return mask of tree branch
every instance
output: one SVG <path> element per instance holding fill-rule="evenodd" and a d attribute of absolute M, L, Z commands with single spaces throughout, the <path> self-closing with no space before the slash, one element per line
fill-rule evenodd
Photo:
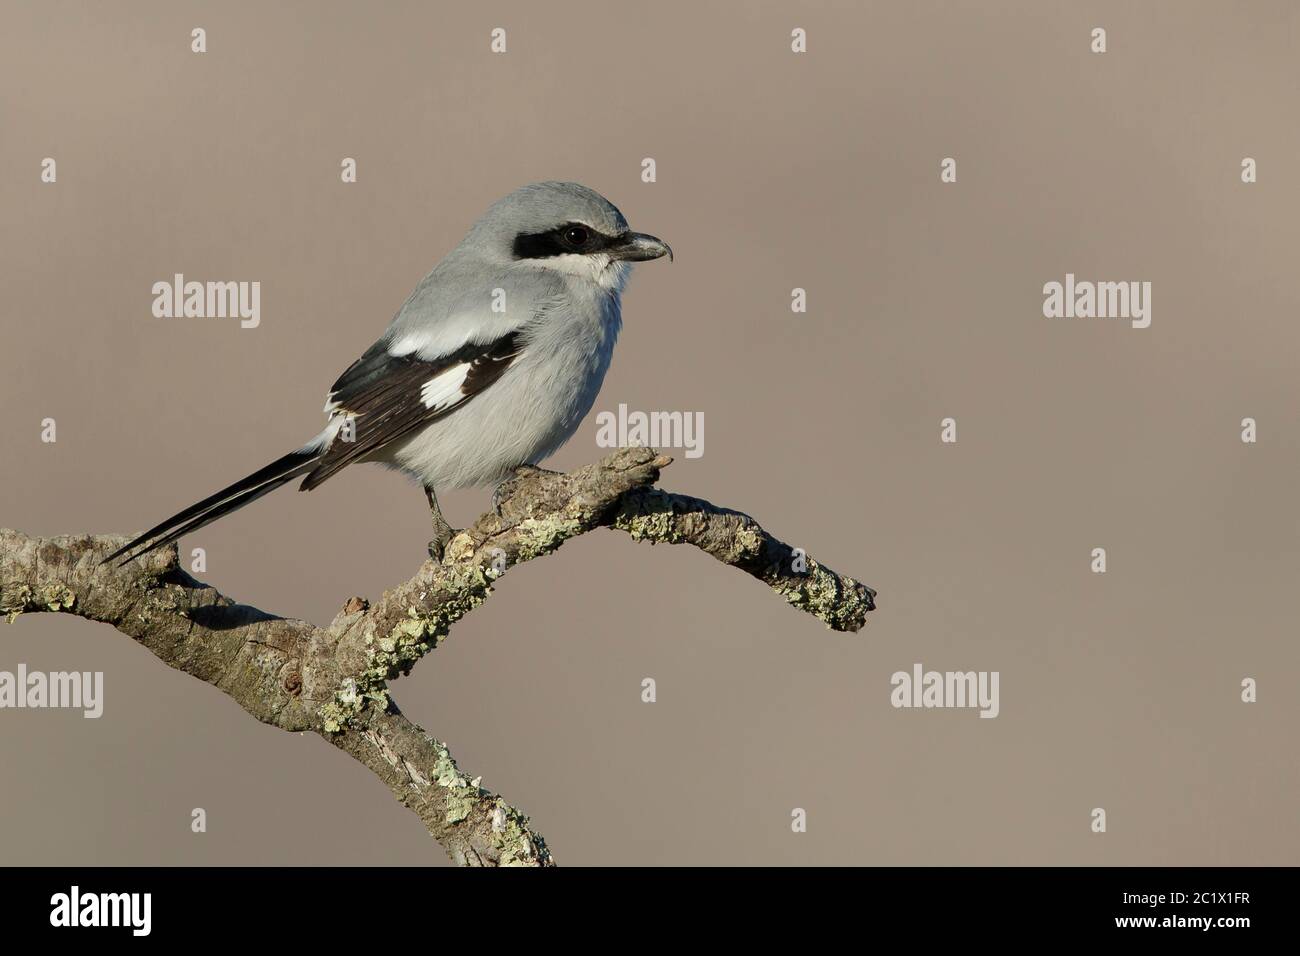
<path fill-rule="evenodd" d="M 123 568 L 99 562 L 128 538 L 118 535 L 80 535 L 39 538 L 0 528 L 0 613 L 11 622 L 25 612 L 64 612 L 111 625 L 148 649 L 163 662 L 219 688 L 259 720 L 286 730 L 315 732 L 368 767 L 403 804 L 417 813 L 435 840 L 461 865 L 552 865 L 551 854 L 526 817 L 458 769 L 446 746 L 405 718 L 389 696 L 388 685 L 444 640 L 452 625 L 489 597 L 494 583 L 509 567 L 554 552 L 568 539 L 602 526 L 623 530 L 639 541 L 692 545 L 764 582 L 791 604 L 812 614 L 837 631 L 857 631 L 874 605 L 875 591 L 827 568 L 768 534 L 749 516 L 650 487 L 671 460 L 645 448 L 631 448 L 567 474 L 522 468 L 503 490 L 501 504 L 452 539 L 441 562 L 426 561 L 411 580 L 388 591 L 373 605 L 353 597 L 328 627 L 276 616 L 234 601 L 182 571 L 174 544 Z"/>

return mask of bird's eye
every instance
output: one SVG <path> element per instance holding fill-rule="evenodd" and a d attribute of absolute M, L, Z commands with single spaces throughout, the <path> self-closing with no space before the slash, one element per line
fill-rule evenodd
<path fill-rule="evenodd" d="M 567 243 L 572 246 L 579 247 L 585 245 L 589 238 L 589 233 L 587 229 L 579 226 L 570 226 L 564 230 L 564 238 Z"/>

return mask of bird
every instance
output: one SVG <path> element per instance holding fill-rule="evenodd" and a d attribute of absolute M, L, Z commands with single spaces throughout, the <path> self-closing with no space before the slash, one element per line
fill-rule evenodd
<path fill-rule="evenodd" d="M 425 493 L 434 529 L 428 554 L 439 561 L 455 531 L 442 515 L 436 496 L 443 489 L 501 486 L 523 468 L 534 468 L 568 441 L 593 406 L 608 369 L 622 322 L 621 298 L 633 263 L 673 256 L 671 246 L 655 236 L 631 231 L 621 211 L 595 190 L 574 182 L 546 181 L 522 186 L 492 204 L 461 240 L 416 286 L 380 337 L 338 377 L 326 397 L 326 427 L 307 443 L 145 531 L 103 559 L 124 565 L 201 528 L 300 477 L 299 490 L 310 491 L 352 463 L 377 462 L 419 481 Z"/>

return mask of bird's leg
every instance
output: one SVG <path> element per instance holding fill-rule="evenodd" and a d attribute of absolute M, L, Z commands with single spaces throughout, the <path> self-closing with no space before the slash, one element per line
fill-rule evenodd
<path fill-rule="evenodd" d="M 501 517 L 501 507 L 511 491 L 516 479 L 527 473 L 534 473 L 548 475 L 554 475 L 562 473 L 541 468 L 533 464 L 524 464 L 516 467 L 512 476 L 504 479 L 497 485 L 494 491 L 492 500 L 494 509 L 498 516 Z"/>
<path fill-rule="evenodd" d="M 433 488 L 425 484 L 424 489 L 429 505 L 434 534 L 434 538 L 428 544 L 428 552 L 433 559 L 440 562 L 443 557 L 447 545 L 456 532 L 443 517 Z"/>

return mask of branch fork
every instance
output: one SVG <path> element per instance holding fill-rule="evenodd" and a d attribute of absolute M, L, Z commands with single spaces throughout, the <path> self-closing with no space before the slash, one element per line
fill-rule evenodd
<path fill-rule="evenodd" d="M 652 487 L 671 459 L 647 448 L 627 448 L 567 474 L 523 468 L 503 489 L 496 506 L 450 540 L 441 561 L 427 560 L 410 580 L 389 590 L 375 603 L 351 597 L 327 628 L 275 615 L 238 603 L 183 571 L 175 544 L 122 568 L 99 562 L 130 538 L 122 535 L 76 535 L 42 538 L 0 528 L 0 615 L 12 623 L 25 613 L 69 613 L 113 626 L 170 665 L 219 688 L 260 721 L 291 731 L 313 731 L 369 768 L 403 804 L 418 814 L 435 840 L 461 865 L 553 865 L 547 844 L 518 810 L 459 770 L 447 747 L 402 715 L 388 687 L 445 639 L 455 623 L 485 601 L 506 569 L 556 551 L 567 539 L 607 526 L 652 543 L 690 544 L 763 582 L 786 601 L 839 631 L 858 631 L 874 606 L 875 592 L 771 536 L 748 515 Z"/>

